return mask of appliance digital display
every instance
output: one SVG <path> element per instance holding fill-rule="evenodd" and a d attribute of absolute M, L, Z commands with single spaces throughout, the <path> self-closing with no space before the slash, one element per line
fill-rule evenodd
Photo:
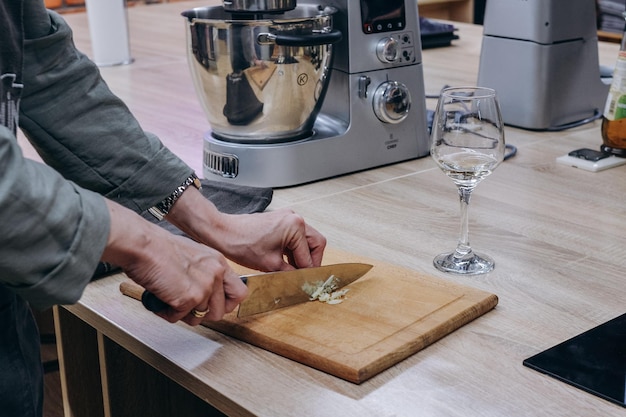
<path fill-rule="evenodd" d="M 362 28 L 364 33 L 368 34 L 402 30 L 405 28 L 405 0 L 360 0 L 361 6 Z"/>
<path fill-rule="evenodd" d="M 525 360 L 524 365 L 626 408 L 626 313 Z"/>

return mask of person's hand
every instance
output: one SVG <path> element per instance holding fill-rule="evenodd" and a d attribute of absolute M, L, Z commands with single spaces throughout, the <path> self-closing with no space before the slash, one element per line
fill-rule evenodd
<path fill-rule="evenodd" d="M 267 64 L 263 60 L 256 58 L 253 61 L 253 67 L 258 67 L 262 69 L 263 69 L 267 68 Z"/>
<path fill-rule="evenodd" d="M 188 238 L 175 235 L 141 218 L 133 212 L 111 202 L 107 202 L 111 215 L 111 230 L 107 246 L 103 255 L 104 260 L 120 266 L 128 276 L 171 307 L 157 314 L 171 322 L 181 320 L 191 325 L 198 325 L 204 320 L 219 320 L 227 313 L 232 311 L 247 296 L 247 288 L 228 264 L 224 256 L 214 249 L 195 242 Z M 200 312 L 209 311 L 204 318 L 192 315 L 193 310 Z"/>
<path fill-rule="evenodd" d="M 222 220 L 225 233 L 225 237 L 213 241 L 214 235 L 208 237 L 214 245 L 229 258 L 243 265 L 263 271 L 273 271 L 320 266 L 327 240 L 316 230 L 305 222 L 301 216 L 288 209 L 282 209 L 275 211 L 245 215 L 224 215 Z"/>
<path fill-rule="evenodd" d="M 189 188 L 178 200 L 168 215 L 166 219 L 174 224 L 198 241 L 202 242 L 220 251 L 230 259 L 244 266 L 263 271 L 275 271 L 316 266 L 320 266 L 326 244 L 326 238 L 316 230 L 305 222 L 301 216 L 288 209 L 253 214 L 233 215 L 221 213 L 195 189 Z"/>

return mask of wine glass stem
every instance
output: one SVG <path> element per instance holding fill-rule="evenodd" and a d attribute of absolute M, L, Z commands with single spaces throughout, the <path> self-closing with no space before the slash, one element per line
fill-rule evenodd
<path fill-rule="evenodd" d="M 460 234 L 456 250 L 455 251 L 455 257 L 460 258 L 465 257 L 472 252 L 469 240 L 469 221 L 468 217 L 469 205 L 472 191 L 475 187 L 459 186 L 458 189 L 460 200 L 461 223 L 460 228 Z"/>

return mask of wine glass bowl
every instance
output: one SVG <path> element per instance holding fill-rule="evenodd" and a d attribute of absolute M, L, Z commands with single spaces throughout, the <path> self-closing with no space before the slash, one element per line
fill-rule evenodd
<path fill-rule="evenodd" d="M 443 271 L 464 274 L 477 274 L 489 272 L 494 268 L 494 262 L 489 256 L 476 254 L 469 244 L 468 221 L 468 207 L 471 194 L 475 187 L 495 169 L 504 160 L 505 146 L 503 124 L 496 93 L 493 89 L 482 87 L 449 87 L 441 92 L 434 115 L 431 137 L 431 156 L 446 175 L 453 180 L 458 190 L 461 206 L 461 228 L 459 240 L 455 251 L 438 255 L 433 261 L 436 268 Z"/>

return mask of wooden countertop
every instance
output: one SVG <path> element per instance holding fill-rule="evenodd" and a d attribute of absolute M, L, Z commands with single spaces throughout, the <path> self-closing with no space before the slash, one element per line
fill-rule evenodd
<path fill-rule="evenodd" d="M 601 143 L 599 122 L 562 132 L 535 132 L 506 128 L 507 142 L 518 147 L 518 155 L 502 164 L 475 192 L 470 213 L 470 230 L 472 246 L 490 254 L 498 264 L 491 274 L 475 277 L 457 277 L 437 272 L 432 265 L 434 255 L 455 246 L 460 212 L 454 186 L 428 157 L 302 186 L 276 190 L 270 209 L 292 207 L 328 237 L 329 246 L 377 259 L 497 294 L 500 300 L 496 309 L 361 385 L 352 384 L 201 327 L 168 324 L 118 292 L 119 275 L 90 284 L 80 302 L 66 309 L 226 414 L 275 417 L 286 416 L 455 416 L 624 415 L 624 409 L 522 366 L 523 359 L 625 312 L 626 166 L 595 174 L 555 164 L 555 158 L 579 147 L 597 148 Z M 101 69 L 111 88 L 125 100 L 147 130 L 152 131 L 201 173 L 202 135 L 209 128 L 192 86 L 186 61 L 182 9 L 207 5 L 207 1 L 188 1 L 129 8 L 129 16 L 133 64 Z M 423 51 L 426 92 L 436 94 L 443 85 L 475 84 L 481 43 L 481 27 L 457 23 L 459 38 L 451 47 Z M 90 51 L 85 14 L 66 15 L 75 32 L 76 43 L 86 52 Z M 600 46 L 601 63 L 612 67 L 619 45 L 607 43 Z"/>

